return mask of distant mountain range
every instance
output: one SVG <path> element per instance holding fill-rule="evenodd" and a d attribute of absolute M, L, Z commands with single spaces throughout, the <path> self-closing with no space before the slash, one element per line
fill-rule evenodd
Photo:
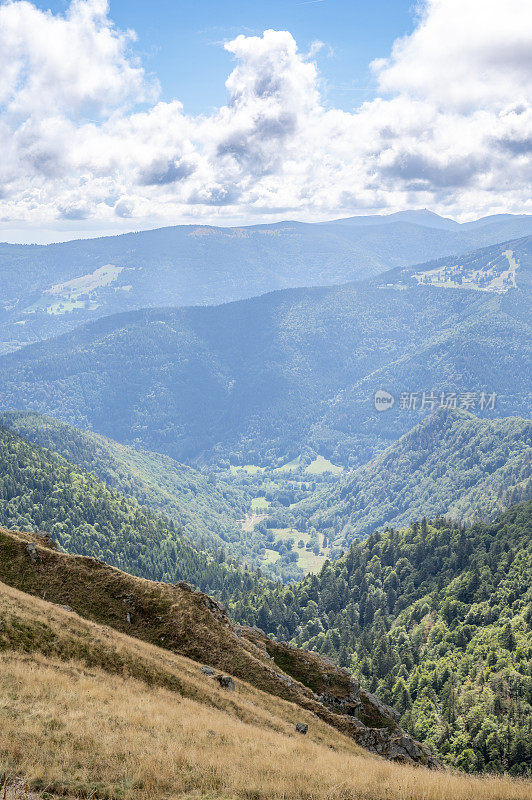
<path fill-rule="evenodd" d="M 150 307 L 216 304 L 250 297 L 277 289 L 336 284 L 368 278 L 391 268 L 407 266 L 532 234 L 532 216 L 497 215 L 463 225 L 427 211 L 410 211 L 384 216 L 366 216 L 313 224 L 288 222 L 237 228 L 220 228 L 209 226 L 181 226 L 95 239 L 80 240 L 46 246 L 0 245 L 0 352 L 6 352 L 73 328 L 89 320 L 119 312 Z"/>
<path fill-rule="evenodd" d="M 530 321 L 530 278 L 532 263 L 532 237 L 486 248 L 460 260 L 488 269 L 515 262 L 516 286 L 499 291 L 420 283 L 414 275 L 435 269 L 433 264 L 396 271 L 377 278 L 338 287 L 290 289 L 220 306 L 177 309 L 149 309 L 106 317 L 51 340 L 34 344 L 0 358 L 0 402 L 5 409 L 38 411 L 93 430 L 123 443 L 138 445 L 188 463 L 229 459 L 233 463 L 271 463 L 280 457 L 295 458 L 306 443 L 338 464 L 359 466 L 411 428 L 436 405 L 447 402 L 489 416 L 528 416 L 531 405 Z M 381 414 L 374 406 L 374 393 L 383 389 L 396 399 L 392 408 Z"/>

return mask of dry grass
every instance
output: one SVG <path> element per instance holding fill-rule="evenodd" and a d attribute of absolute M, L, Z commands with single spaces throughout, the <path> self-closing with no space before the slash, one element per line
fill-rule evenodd
<path fill-rule="evenodd" d="M 337 730 L 297 706 L 238 680 L 236 693 L 226 693 L 211 680 L 200 675 L 197 663 L 78 617 L 48 603 L 0 585 L 1 642 L 4 650 L 0 658 L 0 765 L 12 777 L 19 775 L 31 786 L 77 797 L 108 798 L 119 800 L 162 800 L 204 798 L 219 800 L 531 800 L 532 784 L 505 779 L 482 779 L 399 766 L 369 755 Z M 298 719 L 310 724 L 307 738 L 296 734 L 293 726 Z"/>
<path fill-rule="evenodd" d="M 187 696 L 201 696 L 202 689 L 182 685 L 180 673 L 161 673 L 151 657 L 148 661 L 127 650 L 118 652 L 101 641 L 101 636 L 91 639 L 92 633 L 81 633 L 80 624 L 90 620 L 97 624 L 95 630 L 107 626 L 137 639 L 224 671 L 270 694 L 282 698 L 318 715 L 321 719 L 344 733 L 352 732 L 347 720 L 316 701 L 312 692 L 319 694 L 325 689 L 331 690 L 331 676 L 340 674 L 331 665 L 317 664 L 320 659 L 316 655 L 299 653 L 305 664 L 294 664 L 293 652 L 272 652 L 274 661 L 266 658 L 265 649 L 269 641 L 243 629 L 237 632 L 228 619 L 210 610 L 210 599 L 199 593 L 137 578 L 90 559 L 64 554 L 43 545 L 37 536 L 39 558 L 34 564 L 25 550 L 29 535 L 0 530 L 0 577 L 6 584 L 32 596 L 43 597 L 56 604 L 67 604 L 81 615 L 74 637 L 61 629 L 61 623 L 50 630 L 47 612 L 40 614 L 38 627 L 31 618 L 29 627 L 23 622 L 11 628 L 6 645 L 14 649 L 38 650 L 45 655 L 75 658 L 112 672 L 122 671 L 152 683 L 176 689 Z M 291 681 L 279 674 L 279 667 L 297 680 Z M 348 687 L 349 680 L 344 674 L 340 681 Z M 0 630 L 0 649 L 6 637 Z"/>
<path fill-rule="evenodd" d="M 150 688 L 156 687 L 170 690 L 173 694 L 205 704 L 212 708 L 229 711 L 232 715 L 248 723 L 271 727 L 276 730 L 287 730 L 287 723 L 293 724 L 300 719 L 311 722 L 319 741 L 335 739 L 339 743 L 348 741 L 328 725 L 294 704 L 239 681 L 236 693 L 221 691 L 216 682 L 202 675 L 197 662 L 123 634 L 111 628 L 88 621 L 53 604 L 30 596 L 0 582 L 0 650 L 7 654 L 14 651 L 32 656 L 44 656 L 44 663 L 76 662 L 78 667 L 127 678 L 135 678 Z"/>
<path fill-rule="evenodd" d="M 206 798 L 257 800 L 430 800 L 531 800 L 530 784 L 495 778 L 486 780 L 399 766 L 358 753 L 348 745 L 341 751 L 302 737 L 285 728 L 283 732 L 243 722 L 226 711 L 215 709 L 159 688 L 150 688 L 136 679 L 125 679 L 72 663 L 67 664 L 19 654 L 3 654 L 0 663 L 0 753 L 6 768 L 47 789 L 82 796 L 144 800 L 198 796 Z"/>

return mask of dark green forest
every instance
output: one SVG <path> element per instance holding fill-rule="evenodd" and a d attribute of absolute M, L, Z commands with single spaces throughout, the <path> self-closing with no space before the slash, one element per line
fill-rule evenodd
<path fill-rule="evenodd" d="M 446 515 L 466 523 L 489 520 L 512 504 L 532 497 L 531 461 L 532 457 L 532 422 L 517 418 L 484 420 L 459 409 L 440 409 L 370 462 L 345 476 L 330 487 L 315 493 L 290 509 L 292 525 L 314 528 L 327 535 L 336 548 L 346 547 L 356 538 L 361 538 L 383 525 L 401 526 L 416 518 Z"/>
<path fill-rule="evenodd" d="M 133 499 L 118 495 L 99 480 L 55 454 L 30 444 L 4 428 L 0 428 L 0 525 L 15 530 L 47 533 L 67 552 L 93 557 L 140 577 L 171 582 L 186 580 L 208 592 L 227 598 L 235 589 L 248 590 L 259 578 L 242 568 L 219 546 L 207 552 L 197 549 L 174 521 L 143 508 Z"/>
<path fill-rule="evenodd" d="M 218 547 L 230 543 L 233 549 L 243 553 L 247 552 L 238 520 L 244 516 L 249 506 L 249 499 L 236 483 L 177 462 L 169 457 L 120 444 L 90 431 L 84 431 L 54 419 L 31 413 L 0 412 L 0 423 L 32 443 L 61 455 L 69 462 L 91 473 L 120 494 L 134 498 L 142 505 L 173 519 L 192 540 Z"/>
<path fill-rule="evenodd" d="M 400 710 L 403 727 L 429 744 L 447 764 L 469 771 L 490 771 L 532 775 L 532 501 L 514 506 L 493 523 L 464 527 L 441 518 L 416 522 L 402 531 L 389 528 L 371 534 L 365 541 L 354 543 L 346 554 L 335 563 L 327 562 L 321 572 L 289 587 L 272 586 L 250 595 L 235 596 L 231 609 L 237 619 L 294 644 L 327 655 L 352 670 L 371 691 Z"/>

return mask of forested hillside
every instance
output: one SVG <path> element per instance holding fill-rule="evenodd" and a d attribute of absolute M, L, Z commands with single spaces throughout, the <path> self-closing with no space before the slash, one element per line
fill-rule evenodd
<path fill-rule="evenodd" d="M 328 538 L 335 547 L 345 547 L 355 538 L 361 538 L 383 525 L 402 526 L 417 518 L 443 515 L 467 523 L 491 519 L 512 504 L 532 497 L 532 421 L 515 418 L 483 420 L 461 409 L 439 409 L 373 460 L 337 481 L 333 486 L 318 492 L 291 508 L 288 514 L 293 525 L 300 528 L 315 528 Z"/>
<path fill-rule="evenodd" d="M 532 617 L 530 589 L 532 582 L 532 502 L 516 505 L 494 523 L 464 527 L 436 517 L 431 523 L 424 518 L 401 532 L 388 527 L 355 544 L 336 562 L 326 562 L 320 573 L 288 587 L 266 581 L 261 575 L 242 569 L 220 549 L 209 555 L 198 550 L 174 523 L 113 492 L 104 483 L 62 457 L 30 443 L 5 428 L 0 430 L 0 525 L 29 532 L 46 531 L 67 551 L 92 556 L 140 576 L 173 582 L 184 578 L 224 599 L 237 621 L 258 626 L 277 637 L 333 658 L 359 676 L 364 686 L 400 709 L 402 726 L 419 739 L 427 742 L 448 763 L 470 771 L 481 770 L 528 774 L 531 768 L 532 680 Z M 503 420 L 493 424 L 502 434 L 500 451 L 485 439 L 485 449 L 497 462 L 505 451 L 511 476 L 511 442 L 527 428 L 523 420 Z M 472 430 L 485 435 L 488 423 L 457 413 L 448 428 L 467 439 Z M 438 415 L 421 429 L 441 422 Z M 36 420 L 20 418 L 29 427 Z M 80 446 L 91 441 L 79 438 Z"/>
<path fill-rule="evenodd" d="M 306 445 L 336 463 L 358 467 L 420 421 L 438 399 L 455 393 L 457 404 L 465 406 L 487 416 L 527 415 L 530 404 L 530 294 L 526 280 L 532 264 L 532 238 L 512 244 L 513 259 L 518 262 L 517 287 L 503 293 L 419 285 L 411 278 L 390 283 L 368 282 L 339 287 L 288 290 L 213 308 L 147 310 L 108 317 L 52 340 L 36 344 L 0 358 L 0 403 L 6 408 L 40 411 L 125 443 L 168 454 L 179 461 L 203 463 L 225 459 L 237 464 L 276 464 L 298 457 Z M 383 414 L 375 410 L 374 391 L 384 388 L 393 393 L 397 403 Z M 509 248 L 507 243 L 481 255 L 487 263 Z M 400 401 L 404 394 L 417 400 L 409 406 Z M 479 399 L 494 394 L 493 408 Z M 434 399 L 422 407 L 423 392 Z"/>
<path fill-rule="evenodd" d="M 54 419 L 31 413 L 3 412 L 0 416 L 0 423 L 31 442 L 59 454 L 72 464 L 90 472 L 120 494 L 135 498 L 138 502 L 173 519 L 192 540 L 219 548 L 224 542 L 240 552 L 247 552 L 243 548 L 245 536 L 238 521 L 248 512 L 249 500 L 235 481 L 229 482 L 217 475 L 206 474 L 175 461 L 167 456 L 123 445 L 89 431 L 84 431 Z"/>
<path fill-rule="evenodd" d="M 222 548 L 207 553 L 196 548 L 173 521 L 149 511 L 132 499 L 119 496 L 96 478 L 57 455 L 32 445 L 4 428 L 0 428 L 0 525 L 10 529 L 32 532 L 45 531 L 67 552 L 91 556 L 138 576 L 158 580 L 170 581 L 187 580 L 204 589 L 225 596 L 236 588 L 251 587 L 257 578 L 244 571 L 225 555 Z"/>
<path fill-rule="evenodd" d="M 273 576 L 286 580 L 302 578 L 305 573 L 294 561 L 293 553 L 279 553 L 279 559 L 268 558 L 267 547 L 271 544 L 259 523 L 266 507 L 275 517 L 289 504 L 307 497 L 318 487 L 333 483 L 335 475 L 327 472 L 328 466 L 321 461 L 312 463 L 312 458 L 300 459 L 293 469 L 220 468 L 199 470 L 179 463 L 167 456 L 118 443 L 100 435 L 39 414 L 20 412 L 0 412 L 0 423 L 29 441 L 62 456 L 68 461 L 100 479 L 111 489 L 134 499 L 139 503 L 174 520 L 190 539 L 202 548 L 227 549 L 229 553 Z"/>
<path fill-rule="evenodd" d="M 308 576 L 302 583 L 288 587 L 272 587 L 267 591 L 236 599 L 232 610 L 238 620 L 257 625 L 276 636 L 334 658 L 360 676 L 366 686 L 400 709 L 402 724 L 416 736 L 428 742 L 447 763 L 469 771 L 509 771 L 513 774 L 532 774 L 532 501 L 516 505 L 491 524 L 478 523 L 468 528 L 438 518 L 430 522 L 424 519 L 401 531 L 388 528 L 371 534 L 364 542 L 354 544 L 339 561 L 326 564 L 319 575 Z"/>

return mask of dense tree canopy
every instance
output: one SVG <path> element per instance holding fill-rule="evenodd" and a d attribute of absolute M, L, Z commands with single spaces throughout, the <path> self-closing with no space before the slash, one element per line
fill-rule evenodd
<path fill-rule="evenodd" d="M 133 499 L 118 495 L 93 476 L 49 451 L 32 445 L 6 429 L 0 428 L 0 525 L 11 529 L 31 532 L 46 531 L 63 548 L 69 552 L 95 557 L 132 574 L 155 580 L 175 581 L 183 579 L 193 583 L 204 590 L 224 597 L 236 589 L 245 590 L 252 587 L 259 578 L 238 566 L 220 547 L 207 552 L 197 549 L 174 521 L 143 508 Z"/>
<path fill-rule="evenodd" d="M 399 708 L 405 728 L 431 745 L 447 763 L 469 771 L 509 771 L 513 774 L 532 774 L 532 501 L 514 506 L 492 524 L 476 524 L 468 528 L 439 519 L 417 522 L 401 532 L 390 528 L 372 534 L 363 542 L 355 543 L 337 563 L 326 563 L 319 575 L 311 575 L 299 584 L 234 597 L 233 612 L 238 619 L 257 625 L 273 635 L 334 658 L 354 671 L 368 688 Z"/>

